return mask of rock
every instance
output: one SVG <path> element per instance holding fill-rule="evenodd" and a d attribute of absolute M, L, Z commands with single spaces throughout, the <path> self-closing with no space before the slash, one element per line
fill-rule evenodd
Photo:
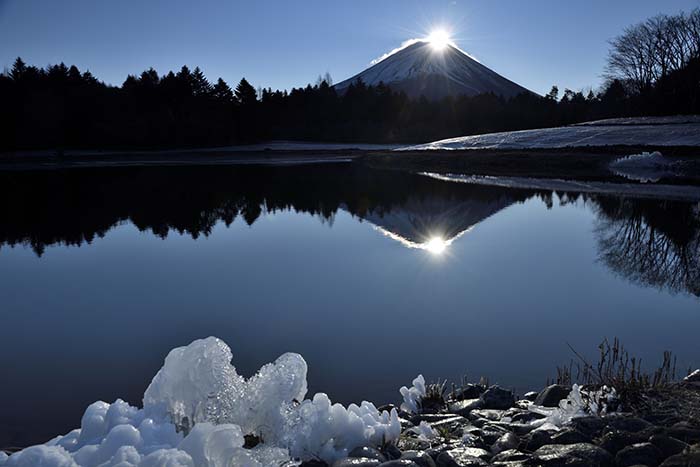
<path fill-rule="evenodd" d="M 452 412 L 459 415 L 465 416 L 469 414 L 472 410 L 477 409 L 483 407 L 483 402 L 478 398 L 476 399 L 466 399 L 453 402 L 448 404 L 448 409 Z"/>
<path fill-rule="evenodd" d="M 460 447 L 449 451 L 458 454 L 461 456 L 466 456 L 479 458 L 483 460 L 487 460 L 491 458 L 492 454 L 488 451 L 484 449 L 480 448 L 472 447 Z"/>
<path fill-rule="evenodd" d="M 376 467 L 382 464 L 376 459 L 360 457 L 348 457 L 350 458 L 342 459 L 338 460 L 332 464 L 332 467 Z"/>
<path fill-rule="evenodd" d="M 532 432 L 521 440 L 520 448 L 527 451 L 532 452 L 543 446 L 548 444 L 552 444 L 551 439 L 551 435 L 549 432 L 542 430 Z"/>
<path fill-rule="evenodd" d="M 560 401 L 568 396 L 571 391 L 571 388 L 566 386 L 555 384 L 556 385 L 551 385 L 541 391 L 533 402 L 536 405 L 547 407 L 557 407 Z"/>
<path fill-rule="evenodd" d="M 537 419 L 544 418 L 544 416 L 540 414 L 527 411 L 529 412 L 524 412 L 517 414 L 512 417 L 513 422 L 525 423 L 529 423 Z"/>
<path fill-rule="evenodd" d="M 506 412 L 505 410 L 487 409 L 477 409 L 472 411 L 470 415 L 470 419 L 481 418 L 491 421 L 496 421 L 500 420 L 504 417 Z"/>
<path fill-rule="evenodd" d="M 689 447 L 689 445 L 677 439 L 664 435 L 654 435 L 649 438 L 649 442 L 656 446 L 662 453 L 664 458 L 680 453 Z"/>
<path fill-rule="evenodd" d="M 300 467 L 328 467 L 328 465 L 326 462 L 318 460 L 307 460 L 309 461 L 305 461 L 300 464 Z"/>
<path fill-rule="evenodd" d="M 538 396 L 538 392 L 534 391 L 529 391 L 531 392 L 528 392 L 523 395 L 523 399 L 533 402 L 537 397 Z"/>
<path fill-rule="evenodd" d="M 647 421 L 638 417 L 622 416 L 613 416 L 606 419 L 607 425 L 609 427 L 621 431 L 631 432 L 633 433 L 642 431 L 651 428 L 653 425 Z"/>
<path fill-rule="evenodd" d="M 697 369 L 691 373 L 682 380 L 682 384 L 685 385 L 689 386 L 700 387 L 700 369 Z"/>
<path fill-rule="evenodd" d="M 639 433 L 631 433 L 615 431 L 606 433 L 599 441 L 598 444 L 604 449 L 614 455 L 619 451 L 630 445 L 646 442 L 647 438 L 643 435 Z"/>
<path fill-rule="evenodd" d="M 588 416 L 586 417 L 582 417 L 572 420 L 571 426 L 576 429 L 588 436 L 592 438 L 599 436 L 601 432 L 606 425 L 606 421 L 600 417 L 592 416 Z"/>
<path fill-rule="evenodd" d="M 532 431 L 535 427 L 528 423 L 520 423 L 498 422 L 493 422 L 491 425 L 499 426 L 507 430 L 521 436 L 526 434 Z"/>
<path fill-rule="evenodd" d="M 485 390 L 484 386 L 469 383 L 455 391 L 455 399 L 459 400 L 466 399 L 478 399 Z"/>
<path fill-rule="evenodd" d="M 661 467 L 693 467 L 700 466 L 700 444 L 695 444 L 682 453 L 674 455 L 666 459 L 661 465 Z"/>
<path fill-rule="evenodd" d="M 378 450 L 374 448 L 370 447 L 362 446 L 364 447 L 357 447 L 349 452 L 348 457 L 353 458 L 366 458 L 375 459 L 381 462 L 385 462 L 388 460 L 387 457 Z"/>
<path fill-rule="evenodd" d="M 579 431 L 575 429 L 571 428 L 565 428 L 558 432 L 557 432 L 551 436 L 552 444 L 562 444 L 560 445 L 583 443 L 591 443 L 591 438 L 585 435 Z"/>
<path fill-rule="evenodd" d="M 497 454 L 504 451 L 514 449 L 518 447 L 520 442 L 519 438 L 512 433 L 507 433 L 502 436 L 492 445 L 491 450 L 494 454 Z"/>
<path fill-rule="evenodd" d="M 628 467 L 640 464 L 650 467 L 657 467 L 663 458 L 661 451 L 657 447 L 652 444 L 647 442 L 648 443 L 641 443 L 626 447 L 619 451 L 616 455 L 615 459 L 617 467 Z"/>
<path fill-rule="evenodd" d="M 401 456 L 402 452 L 396 446 L 392 444 L 388 444 L 383 448 L 381 452 L 386 458 L 390 460 L 399 459 Z"/>
<path fill-rule="evenodd" d="M 694 428 L 689 425 L 685 423 L 678 423 L 667 430 L 668 435 L 689 444 L 694 444 L 700 442 L 700 429 Z"/>
<path fill-rule="evenodd" d="M 489 465 L 485 461 L 477 457 L 466 454 L 464 449 L 460 448 L 442 452 L 439 454 L 436 460 L 436 467 L 481 467 Z"/>
<path fill-rule="evenodd" d="M 534 460 L 545 466 L 560 466 L 613 467 L 613 457 L 605 450 L 597 446 L 586 443 L 579 443 L 570 445 L 545 445 L 536 450 L 533 454 Z"/>
<path fill-rule="evenodd" d="M 461 416 L 456 416 L 452 415 L 451 417 L 440 420 L 433 422 L 429 422 L 430 426 L 434 429 L 439 429 L 446 430 L 449 432 L 453 432 L 457 429 L 469 424 L 469 421 L 465 418 Z"/>
<path fill-rule="evenodd" d="M 503 463 L 510 462 L 508 463 L 526 461 L 530 459 L 530 455 L 522 452 L 515 449 L 511 449 L 502 452 L 498 454 L 491 459 L 491 463 Z"/>
<path fill-rule="evenodd" d="M 481 437 L 484 442 L 489 446 L 493 445 L 506 433 L 501 429 L 497 430 L 487 429 L 483 429 L 481 432 Z"/>
<path fill-rule="evenodd" d="M 401 460 L 407 459 L 412 461 L 420 467 L 437 467 L 433 459 L 429 454 L 424 451 L 404 451 L 401 456 Z"/>
<path fill-rule="evenodd" d="M 515 404 L 515 398 L 512 392 L 501 388 L 498 386 L 492 386 L 481 395 L 480 398 L 483 403 L 484 408 L 489 409 L 507 409 L 511 407 Z"/>
<path fill-rule="evenodd" d="M 407 459 L 397 459 L 378 464 L 378 467 L 420 467 L 416 463 L 411 460 Z"/>
<path fill-rule="evenodd" d="M 459 415 L 451 413 L 442 413 L 438 414 L 421 414 L 414 416 L 411 420 L 414 424 L 418 425 L 422 420 L 432 425 L 439 422 L 447 420 L 455 419 L 462 420 L 466 420 L 465 418 Z"/>

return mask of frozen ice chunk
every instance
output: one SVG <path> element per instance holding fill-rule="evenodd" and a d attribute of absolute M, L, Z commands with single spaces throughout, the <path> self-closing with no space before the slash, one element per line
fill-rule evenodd
<path fill-rule="evenodd" d="M 348 452 L 359 446 L 372 446 L 377 447 L 397 440 L 401 431 L 400 423 L 396 411 L 392 409 L 391 413 L 385 411 L 380 413 L 372 403 L 364 402 L 359 406 L 351 403 L 347 409 L 339 404 L 332 404 L 326 394 L 318 393 L 310 400 L 304 401 L 294 413 L 290 414 L 285 443 L 289 447 L 290 453 L 295 458 L 308 459 L 319 458 L 330 463 L 337 459 L 347 456 Z"/>
<path fill-rule="evenodd" d="M 271 446 L 260 445 L 251 450 L 241 449 L 237 451 L 232 459 L 232 465 L 247 467 L 288 466 L 297 465 L 290 462 L 290 456 L 288 450 L 282 448 Z"/>
<path fill-rule="evenodd" d="M 245 384 L 244 397 L 240 398 L 241 407 L 230 407 L 228 411 L 231 415 L 229 422 L 239 424 L 245 433 L 254 433 L 262 437 L 265 441 L 272 442 L 278 441 L 280 437 L 280 429 L 284 426 L 286 417 L 293 405 L 303 400 L 307 390 L 307 364 L 299 354 L 287 353 L 280 357 L 273 363 L 264 366 Z"/>
<path fill-rule="evenodd" d="M 530 404 L 527 408 L 531 411 L 545 416 L 545 418 L 536 420 L 531 424 L 542 430 L 558 429 L 571 422 L 573 419 L 592 415 L 599 416 L 605 416 L 610 412 L 613 404 L 617 397 L 616 389 L 605 386 L 597 390 L 587 390 L 582 388 L 575 383 L 566 399 L 561 400 L 558 407 L 546 407 Z"/>
<path fill-rule="evenodd" d="M 135 467 L 140 465 L 141 456 L 134 446 L 121 446 L 108 461 L 100 465 L 99 467 L 128 467 L 133 466 Z"/>
<path fill-rule="evenodd" d="M 121 424 L 112 429 L 101 443 L 95 457 L 95 460 L 90 463 L 98 465 L 107 461 L 112 458 L 121 447 L 130 446 L 139 449 L 142 444 L 141 434 L 137 428 L 131 425 L 125 424 Z"/>
<path fill-rule="evenodd" d="M 228 346 L 222 341 L 213 337 L 205 339 L 193 341 L 190 345 L 173 349 L 167 356 L 163 366 L 158 372 L 145 392 L 143 401 L 145 411 L 158 419 L 169 415 L 174 423 L 186 431 L 195 423 L 203 421 L 217 421 L 228 418 L 228 414 L 221 410 L 229 406 L 237 406 L 243 397 L 244 379 L 237 374 L 231 363 L 232 355 Z"/>
<path fill-rule="evenodd" d="M 196 424 L 192 430 L 179 445 L 178 449 L 187 452 L 191 457 L 195 465 L 199 467 L 226 467 L 230 465 L 228 462 L 237 450 L 243 447 L 244 439 L 240 427 L 229 424 L 216 425 L 206 422 Z"/>
<path fill-rule="evenodd" d="M 95 402 L 87 408 L 81 422 L 81 428 L 54 439 L 44 445 L 26 449 L 9 457 L 0 457 L 3 466 L 102 467 L 215 467 L 221 466 L 264 467 L 289 463 L 292 459 L 319 459 L 330 462 L 347 455 L 350 450 L 360 446 L 378 447 L 398 440 L 401 428 L 396 410 L 381 412 L 370 402 L 345 407 L 331 402 L 327 395 L 319 393 L 310 400 L 304 400 L 307 390 L 307 364 L 300 355 L 288 353 L 260 369 L 249 381 L 239 375 L 231 364 L 231 351 L 221 340 L 211 337 L 171 351 L 144 396 L 144 409 L 138 409 L 119 399 L 113 403 Z M 417 407 L 426 388 L 421 375 L 410 390 L 405 388 L 406 399 Z M 244 434 L 256 434 L 262 442 L 253 449 L 243 449 Z"/>
<path fill-rule="evenodd" d="M 59 446 L 54 446 L 38 445 L 26 448 L 19 452 L 14 454 L 7 459 L 2 467 L 78 467 L 78 465 L 67 451 Z"/>
<path fill-rule="evenodd" d="M 419 413 L 422 399 L 426 394 L 425 380 L 421 373 L 413 381 L 410 389 L 405 386 L 400 388 L 400 392 L 403 397 L 403 402 L 400 407 L 402 411 L 413 413 Z"/>
<path fill-rule="evenodd" d="M 162 449 L 166 449 L 177 445 L 182 441 L 183 437 L 182 433 L 177 433 L 173 424 L 169 423 L 156 423 L 153 419 L 147 418 L 141 422 L 138 428 L 143 440 L 143 448 L 140 450 L 145 454 L 149 454 L 154 451 Z"/>
<path fill-rule="evenodd" d="M 106 435 L 107 431 L 105 420 L 106 413 L 109 408 L 109 404 L 99 401 L 88 406 L 81 420 L 81 429 L 77 444 L 81 446 L 97 441 L 98 442 Z"/>
<path fill-rule="evenodd" d="M 218 339 L 211 337 L 171 351 L 166 358 L 164 365 L 158 373 L 144 395 L 144 408 L 147 413 L 157 418 L 169 417 L 178 427 L 186 431 L 195 423 L 207 421 L 214 423 L 229 423 L 239 425 L 245 434 L 256 434 L 273 443 L 278 437 L 279 427 L 283 425 L 285 415 L 295 401 L 302 401 L 307 391 L 307 364 L 300 355 L 289 353 L 282 355 L 273 363 L 265 365 L 248 381 L 239 375 L 231 364 L 232 354 L 227 345 Z"/>
<path fill-rule="evenodd" d="M 138 465 L 138 467 L 196 467 L 190 455 L 183 451 L 176 449 L 160 449 L 144 457 Z"/>
<path fill-rule="evenodd" d="M 418 437 L 418 439 L 427 441 L 435 438 L 438 434 L 429 424 L 422 420 L 419 425 L 410 429 L 411 432 L 415 433 Z"/>

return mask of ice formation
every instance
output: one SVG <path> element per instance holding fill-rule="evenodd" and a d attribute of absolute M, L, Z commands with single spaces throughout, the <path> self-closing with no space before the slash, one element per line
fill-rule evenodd
<path fill-rule="evenodd" d="M 641 153 L 619 158 L 610 163 L 610 169 L 616 174 L 632 180 L 643 182 L 656 182 L 665 177 L 672 177 L 676 175 L 675 166 L 674 162 L 665 157 L 658 151 L 650 152 L 645 152 Z"/>
<path fill-rule="evenodd" d="M 298 354 L 284 354 L 273 363 L 263 366 L 256 375 L 247 380 L 238 374 L 231 364 L 231 350 L 222 340 L 212 337 L 172 350 L 145 393 L 143 410 L 119 400 L 113 403 L 95 402 L 88 407 L 81 421 L 81 427 L 44 444 L 27 448 L 8 457 L 0 452 L 0 466 L 7 467 L 260 467 L 272 465 L 296 465 L 299 460 L 318 458 L 330 462 L 346 456 L 349 451 L 360 446 L 378 446 L 397 441 L 401 430 L 397 412 L 380 412 L 369 402 L 345 407 L 331 402 L 326 394 L 318 393 L 310 400 L 303 400 L 307 390 L 305 360 Z M 261 442 L 252 449 L 244 448 L 244 435 L 256 435 Z"/>
<path fill-rule="evenodd" d="M 419 425 L 414 427 L 410 429 L 411 432 L 417 435 L 420 440 L 428 441 L 438 436 L 437 431 L 432 428 L 429 424 L 422 420 Z"/>
<path fill-rule="evenodd" d="M 597 390 L 587 390 L 582 388 L 578 385 L 574 384 L 570 393 L 565 399 L 561 400 L 558 407 L 546 407 L 534 405 L 529 405 L 529 410 L 535 413 L 546 416 L 544 418 L 533 421 L 532 424 L 540 430 L 557 430 L 569 423 L 574 419 L 591 415 L 604 416 L 612 412 L 612 409 L 617 398 L 617 394 L 614 388 L 603 386 Z"/>
<path fill-rule="evenodd" d="M 400 392 L 403 397 L 403 402 L 400 407 L 403 411 L 411 413 L 420 413 L 421 401 L 426 394 L 425 378 L 421 375 L 418 375 L 412 382 L 412 386 L 410 389 L 405 386 L 400 388 Z"/>

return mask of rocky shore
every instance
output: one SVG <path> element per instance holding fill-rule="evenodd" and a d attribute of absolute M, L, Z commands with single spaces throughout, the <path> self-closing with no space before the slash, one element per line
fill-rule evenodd
<path fill-rule="evenodd" d="M 595 384 L 572 384 L 571 373 L 559 368 L 556 384 L 519 396 L 499 386 L 466 383 L 446 389 L 446 382 L 427 384 L 421 375 L 399 390 L 403 400 L 399 406 L 377 407 L 369 401 L 350 405 L 334 404 L 324 392 L 307 399 L 307 366 L 301 354 L 286 353 L 247 379 L 235 372 L 230 348 L 221 340 L 211 336 L 172 350 L 144 393 L 142 409 L 118 399 L 110 404 L 99 400 L 87 406 L 80 427 L 45 443 L 18 450 L 0 450 L 0 467 L 294 467 L 440 467 L 527 466 L 658 467 L 700 466 L 700 369 L 677 383 L 675 379 L 675 360 L 665 351 L 663 363 L 654 374 L 642 373 L 636 359 L 630 359 L 617 339 L 610 345 L 602 343 L 600 365 L 583 367 L 595 372 Z M 593 381 L 586 369 L 582 381 Z"/>
<path fill-rule="evenodd" d="M 520 467 L 531 466 L 665 467 L 700 466 L 700 371 L 696 371 L 679 383 L 641 390 L 628 400 L 617 400 L 609 413 L 577 416 L 559 426 L 548 422 L 545 408 L 567 410 L 572 387 L 553 385 L 519 398 L 510 391 L 494 386 L 468 384 L 443 398 L 425 399 L 417 414 L 398 407 L 402 430 L 399 442 L 379 449 L 365 447 L 354 449 L 348 458 L 336 461 L 331 467 L 467 467 L 498 466 Z M 306 461 L 301 466 L 324 467 L 330 465 L 320 461 Z"/>

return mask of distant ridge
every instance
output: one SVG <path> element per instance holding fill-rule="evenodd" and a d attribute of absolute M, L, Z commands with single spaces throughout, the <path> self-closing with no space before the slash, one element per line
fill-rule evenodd
<path fill-rule="evenodd" d="M 453 45 L 448 45 L 442 50 L 435 50 L 428 41 L 418 41 L 392 54 L 358 74 L 334 86 L 337 92 L 344 93 L 351 84 L 361 80 L 367 85 L 375 86 L 382 82 L 396 91 L 402 91 L 412 98 L 424 96 L 431 101 L 448 96 L 466 95 L 471 96 L 486 93 L 492 93 L 508 98 L 523 93 L 531 93 L 527 89 L 509 80 L 476 61 Z"/>

